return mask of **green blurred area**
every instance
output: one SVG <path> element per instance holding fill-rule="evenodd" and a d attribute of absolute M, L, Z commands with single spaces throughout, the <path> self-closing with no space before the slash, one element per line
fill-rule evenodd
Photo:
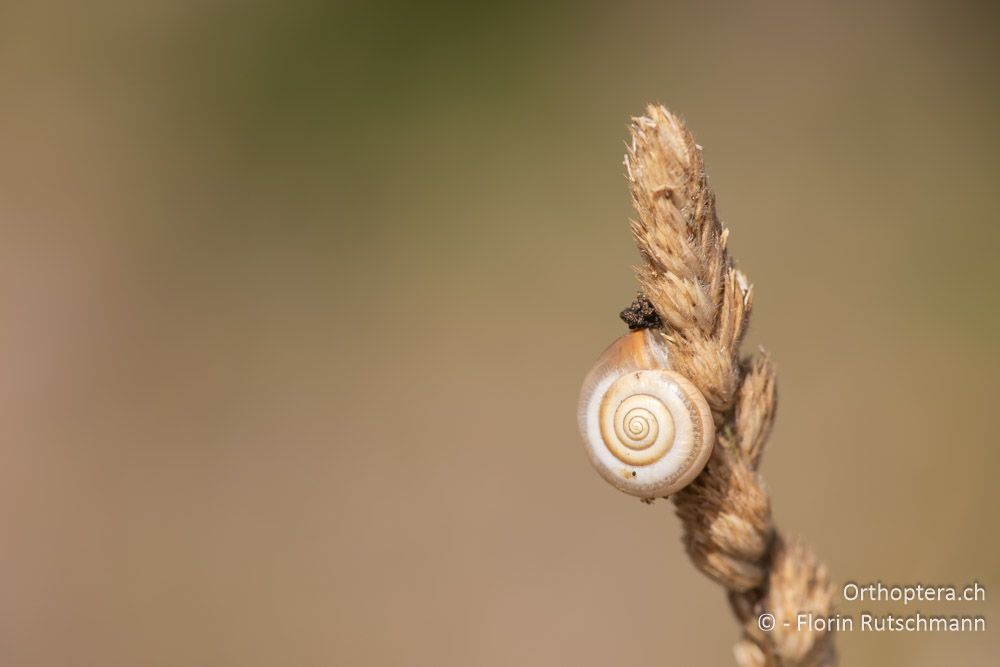
<path fill-rule="evenodd" d="M 8 4 L 0 9 L 0 522 L 8 541 L 0 559 L 0 665 L 658 664 L 728 664 L 737 631 L 721 593 L 688 564 L 668 505 L 642 506 L 604 486 L 589 467 L 574 430 L 576 391 L 591 361 L 623 328 L 614 316 L 635 294 L 628 200 L 621 162 L 628 118 L 658 100 L 684 116 L 702 145 L 735 256 L 756 287 L 748 353 L 763 344 L 780 364 L 781 410 L 764 469 L 780 524 L 814 544 L 837 580 L 999 585 L 995 431 L 998 225 L 993 196 L 1000 165 L 997 13 L 982 3 L 598 3 L 218 2 Z M 988 635 L 842 635 L 844 664 L 988 664 L 999 645 Z M 990 596 L 982 606 L 925 610 L 996 615 Z"/>

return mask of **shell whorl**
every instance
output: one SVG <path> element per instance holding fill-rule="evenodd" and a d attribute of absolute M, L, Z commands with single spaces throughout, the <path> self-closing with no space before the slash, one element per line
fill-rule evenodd
<path fill-rule="evenodd" d="M 670 369 L 662 334 L 647 329 L 630 333 L 616 340 L 601 356 L 584 382 L 579 405 L 580 428 L 590 459 L 601 475 L 618 489 L 643 498 L 652 498 L 671 494 L 690 483 L 706 464 L 714 443 L 714 423 L 707 402 L 691 382 Z"/>

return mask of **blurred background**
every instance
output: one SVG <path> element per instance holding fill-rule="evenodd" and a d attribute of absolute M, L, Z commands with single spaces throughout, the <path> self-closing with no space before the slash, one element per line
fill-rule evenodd
<path fill-rule="evenodd" d="M 1000 165 L 997 13 L 986 3 L 927 2 L 619 3 L 182 2 L 3 3 L 0 20 L 0 665 L 11 666 L 609 665 L 729 664 L 737 629 L 720 590 L 689 565 L 669 502 L 647 507 L 605 485 L 589 466 L 574 426 L 578 383 L 601 350 L 625 329 L 616 315 L 635 295 L 629 202 L 621 162 L 628 119 L 656 100 L 685 116 L 702 146 L 738 264 L 757 286 L 748 351 L 765 344 L 780 366 L 781 407 L 764 468 L 779 525 L 813 543 L 838 582 L 983 584 L 987 602 L 920 606 L 922 612 L 981 614 L 1000 623 L 996 407 L 999 364 L 996 187 Z M 988 665 L 1000 647 L 993 627 L 985 634 L 841 634 L 843 664 Z M 841 612 L 856 614 L 867 606 L 840 601 Z"/>

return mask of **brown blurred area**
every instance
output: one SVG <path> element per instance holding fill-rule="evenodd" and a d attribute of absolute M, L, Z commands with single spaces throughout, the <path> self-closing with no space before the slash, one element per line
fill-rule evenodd
<path fill-rule="evenodd" d="M 702 146 L 739 265 L 757 286 L 749 351 L 764 344 L 780 366 L 781 407 L 764 468 L 780 525 L 813 543 L 839 582 L 983 584 L 986 603 L 921 607 L 921 611 L 978 614 L 1000 623 L 997 525 L 998 232 L 995 193 L 1000 164 L 997 14 L 978 3 L 715 3 L 93 2 L 5 3 L 0 23 L 0 666 L 498 665 L 729 664 L 737 631 L 721 592 L 686 561 L 669 503 L 644 505 L 607 487 L 590 468 L 575 431 L 575 394 L 593 358 L 624 329 L 615 316 L 634 296 L 628 198 L 620 165 L 628 118 L 658 100 L 685 116 Z M 845 665 L 987 665 L 1000 648 L 993 627 L 985 635 L 844 633 L 838 640 Z"/>

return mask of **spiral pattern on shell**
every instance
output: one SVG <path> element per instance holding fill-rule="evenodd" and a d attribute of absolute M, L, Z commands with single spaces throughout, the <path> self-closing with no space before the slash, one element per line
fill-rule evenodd
<path fill-rule="evenodd" d="M 600 358 L 585 382 L 580 399 L 580 427 L 591 461 L 604 478 L 622 491 L 645 498 L 668 495 L 688 484 L 704 468 L 714 443 L 714 423 L 707 403 L 699 391 L 685 378 L 671 370 L 656 335 L 648 332 L 634 332 L 616 341 Z"/>
<path fill-rule="evenodd" d="M 663 457 L 670 449 L 673 444 L 675 432 L 674 421 L 667 403 L 660 397 L 651 393 L 634 393 L 633 384 L 640 378 L 629 374 L 612 383 L 602 401 L 599 421 L 602 438 L 610 451 L 623 463 L 638 466 L 650 464 Z"/>

